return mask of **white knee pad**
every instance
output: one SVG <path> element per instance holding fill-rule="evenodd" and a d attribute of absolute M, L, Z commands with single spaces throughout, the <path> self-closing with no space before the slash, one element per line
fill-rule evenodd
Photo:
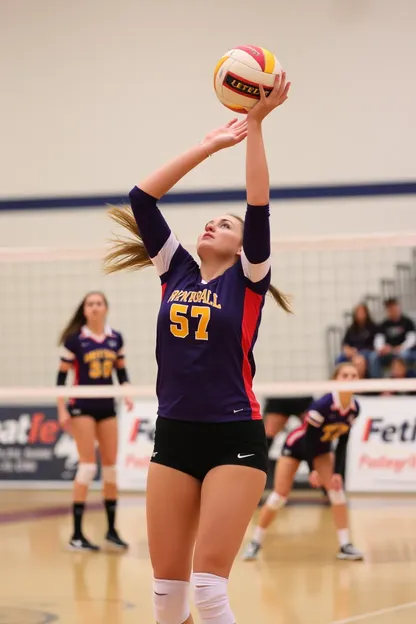
<path fill-rule="evenodd" d="M 277 492 L 273 491 L 274 492 L 271 492 L 267 499 L 265 504 L 273 510 L 276 511 L 284 507 L 287 501 L 287 498 L 279 495 Z"/>
<path fill-rule="evenodd" d="M 189 589 L 190 583 L 185 581 L 153 579 L 154 603 L 154 611 L 155 619 L 158 624 L 183 624 L 188 618 L 190 614 L 189 601 Z"/>
<path fill-rule="evenodd" d="M 194 573 L 192 577 L 192 583 L 194 591 L 194 601 L 200 617 L 202 624 L 235 624 L 235 618 L 230 608 L 228 599 L 227 590 L 228 579 L 205 573 Z"/>
<path fill-rule="evenodd" d="M 95 463 L 80 463 L 75 476 L 75 480 L 79 483 L 88 486 L 93 480 L 96 474 L 97 466 Z"/>
<path fill-rule="evenodd" d="M 327 494 L 330 501 L 332 505 L 336 506 L 337 505 L 342 505 L 346 504 L 347 500 L 343 489 L 342 489 L 338 491 L 336 490 L 328 490 Z"/>
<path fill-rule="evenodd" d="M 111 484 L 116 484 L 117 480 L 117 475 L 116 466 L 112 465 L 114 466 L 103 466 L 102 469 L 102 476 L 103 482 Z"/>

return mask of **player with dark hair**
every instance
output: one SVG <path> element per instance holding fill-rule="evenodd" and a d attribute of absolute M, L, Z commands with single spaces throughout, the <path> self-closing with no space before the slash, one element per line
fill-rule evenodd
<path fill-rule="evenodd" d="M 284 75 L 276 78 L 274 89 L 267 98 L 261 88 L 261 99 L 241 122 L 235 120 L 207 135 L 204 140 L 151 175 L 129 193 L 136 226 L 131 213 L 121 208 L 112 210 L 113 217 L 136 235 L 136 240 L 120 241 L 107 258 L 107 271 L 146 266 L 152 261 L 162 281 L 162 300 L 157 323 L 158 409 L 153 457 L 149 468 L 147 487 L 147 522 L 149 546 L 154 578 L 153 593 L 155 618 L 158 624 L 192 624 L 188 594 L 191 587 L 201 624 L 235 624 L 235 619 L 229 604 L 227 588 L 229 574 L 251 517 L 263 491 L 267 469 L 267 446 L 260 408 L 252 389 L 255 367 L 253 352 L 267 290 L 285 310 L 290 310 L 286 297 L 270 285 L 269 175 L 262 133 L 262 120 L 286 100 L 289 88 Z M 197 250 L 201 265 L 182 247 L 162 216 L 156 202 L 190 171 L 214 153 L 242 142 L 247 137 L 246 163 L 247 210 L 244 225 L 229 213 L 209 220 L 198 239 Z"/>
<path fill-rule="evenodd" d="M 290 433 L 287 437 L 277 464 L 274 490 L 269 496 L 260 514 L 260 518 L 251 542 L 247 546 L 243 556 L 246 561 L 256 559 L 262 545 L 266 530 L 270 525 L 278 512 L 286 503 L 292 488 L 294 478 L 301 462 L 306 460 L 311 470 L 310 481 L 314 487 L 325 487 L 330 501 L 339 541 L 340 547 L 337 557 L 341 559 L 360 560 L 364 557 L 350 542 L 347 503 L 343 487 L 342 475 L 344 471 L 346 451 L 350 430 L 359 413 L 359 405 L 351 392 L 334 393 L 325 395 L 310 405 L 304 424 Z M 336 367 L 333 378 L 339 381 L 354 381 L 358 379 L 358 372 L 352 363 L 342 363 Z M 333 441 L 338 441 L 335 458 L 335 463 L 331 447 Z"/>
<path fill-rule="evenodd" d="M 75 440 L 79 456 L 79 463 L 74 482 L 73 495 L 73 532 L 70 542 L 70 547 L 75 550 L 89 550 L 96 551 L 100 548 L 92 543 L 83 535 L 82 522 L 88 489 L 96 474 L 97 470 L 95 445 L 97 440 L 101 457 L 104 501 L 108 522 L 108 530 L 105 541 L 111 546 L 125 550 L 127 545 L 120 537 L 115 527 L 117 496 L 116 471 L 117 443 L 118 437 L 115 402 L 113 398 L 94 398 L 70 399 L 68 408 L 62 396 L 58 400 L 58 417 L 62 428 L 69 429 Z M 58 343 L 62 345 L 61 360 L 56 385 L 65 385 L 69 369 L 74 371 L 74 385 L 112 385 L 114 370 L 121 385 L 129 382 L 125 364 L 124 348 L 122 335 L 111 328 L 106 321 L 109 303 L 102 292 L 91 292 L 86 295 L 61 335 Z M 126 399 L 127 408 L 132 410 L 133 404 L 131 399 Z"/>

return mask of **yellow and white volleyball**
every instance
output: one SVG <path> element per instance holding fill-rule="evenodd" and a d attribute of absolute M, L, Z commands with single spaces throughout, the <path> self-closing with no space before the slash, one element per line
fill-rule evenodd
<path fill-rule="evenodd" d="M 281 73 L 282 67 L 274 54 L 264 48 L 253 46 L 239 46 L 227 52 L 217 63 L 214 73 L 214 87 L 217 97 L 223 105 L 235 112 L 246 113 L 256 104 L 260 97 L 259 84 L 263 85 L 266 95 L 272 90 L 276 75 Z"/>

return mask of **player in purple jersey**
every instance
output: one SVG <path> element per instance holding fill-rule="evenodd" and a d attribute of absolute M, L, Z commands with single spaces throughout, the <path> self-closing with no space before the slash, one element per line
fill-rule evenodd
<path fill-rule="evenodd" d="M 97 471 L 95 448 L 96 440 L 99 446 L 102 468 L 104 502 L 108 521 L 106 541 L 109 545 L 124 550 L 129 546 L 121 539 L 115 527 L 117 496 L 116 473 L 117 439 L 116 409 L 114 399 L 107 398 L 71 399 L 66 407 L 64 397 L 59 397 L 58 402 L 58 415 L 61 426 L 70 430 L 76 442 L 79 458 L 79 463 L 74 482 L 73 495 L 73 518 L 74 528 L 70 543 L 71 549 L 98 551 L 99 547 L 91 543 L 82 533 L 82 521 L 88 489 Z M 120 384 L 129 383 L 125 363 L 123 339 L 120 333 L 110 328 L 106 321 L 108 306 L 107 298 L 101 292 L 92 292 L 86 295 L 60 337 L 61 359 L 57 380 L 57 385 L 65 385 L 68 371 L 72 369 L 74 373 L 74 385 L 113 385 L 113 373 L 116 372 Z M 128 410 L 133 408 L 132 400 L 126 399 Z"/>
<path fill-rule="evenodd" d="M 348 525 L 347 501 L 344 493 L 342 476 L 346 454 L 346 450 L 350 429 L 359 413 L 359 405 L 351 392 L 333 392 L 311 403 L 304 424 L 290 433 L 287 437 L 277 467 L 275 478 L 275 489 L 269 496 L 260 514 L 259 523 L 255 529 L 252 541 L 248 544 L 243 557 L 246 561 L 256 559 L 264 538 L 266 530 L 270 525 L 278 512 L 286 503 L 292 487 L 295 475 L 301 462 L 306 460 L 311 470 L 311 482 L 314 487 L 324 486 L 327 490 L 337 531 L 340 547 L 337 557 L 341 559 L 362 560 L 364 555 L 351 544 Z M 344 363 L 337 366 L 333 379 L 340 381 L 354 381 L 358 379 L 358 372 L 352 363 Z M 334 461 L 331 443 L 338 440 Z"/>
<path fill-rule="evenodd" d="M 284 76 L 277 77 L 273 92 L 266 98 L 263 92 L 260 100 L 243 121 L 235 120 L 207 135 L 203 141 L 150 176 L 129 193 L 133 214 L 123 208 L 111 210 L 113 217 L 136 235 L 136 242 L 120 242 L 107 257 L 107 272 L 127 268 L 139 268 L 153 263 L 161 279 L 162 299 L 158 316 L 156 355 L 158 366 L 157 384 L 158 410 L 154 448 L 147 481 L 147 521 L 149 546 L 154 578 L 154 611 L 157 624 L 192 624 L 188 593 L 192 586 L 195 604 L 202 624 L 234 624 L 235 618 L 229 605 L 227 590 L 228 578 L 252 514 L 262 494 L 267 473 L 267 444 L 258 402 L 252 390 L 252 381 L 255 371 L 253 352 L 265 298 L 268 289 L 285 310 L 289 307 L 286 298 L 270 284 L 269 175 L 262 133 L 262 120 L 286 100 L 289 87 Z M 156 204 L 182 177 L 214 153 L 242 142 L 247 137 L 246 160 L 247 207 L 245 221 L 228 214 L 211 219 L 198 239 L 197 252 L 201 262 L 200 266 L 181 245 L 165 221 Z"/>

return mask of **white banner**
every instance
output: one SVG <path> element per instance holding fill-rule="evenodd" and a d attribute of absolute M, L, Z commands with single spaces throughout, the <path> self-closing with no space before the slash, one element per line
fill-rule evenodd
<path fill-rule="evenodd" d="M 153 448 L 154 431 L 157 414 L 157 400 L 152 400 L 135 401 L 134 408 L 131 412 L 127 411 L 123 402 L 120 406 L 118 412 L 118 430 L 119 434 L 118 453 L 118 485 L 121 491 L 128 491 L 145 492 L 146 486 L 147 474 Z"/>
<path fill-rule="evenodd" d="M 349 492 L 402 493 L 416 493 L 416 397 L 357 397 L 361 407 L 360 415 L 352 429 L 348 445 L 346 487 Z"/>

